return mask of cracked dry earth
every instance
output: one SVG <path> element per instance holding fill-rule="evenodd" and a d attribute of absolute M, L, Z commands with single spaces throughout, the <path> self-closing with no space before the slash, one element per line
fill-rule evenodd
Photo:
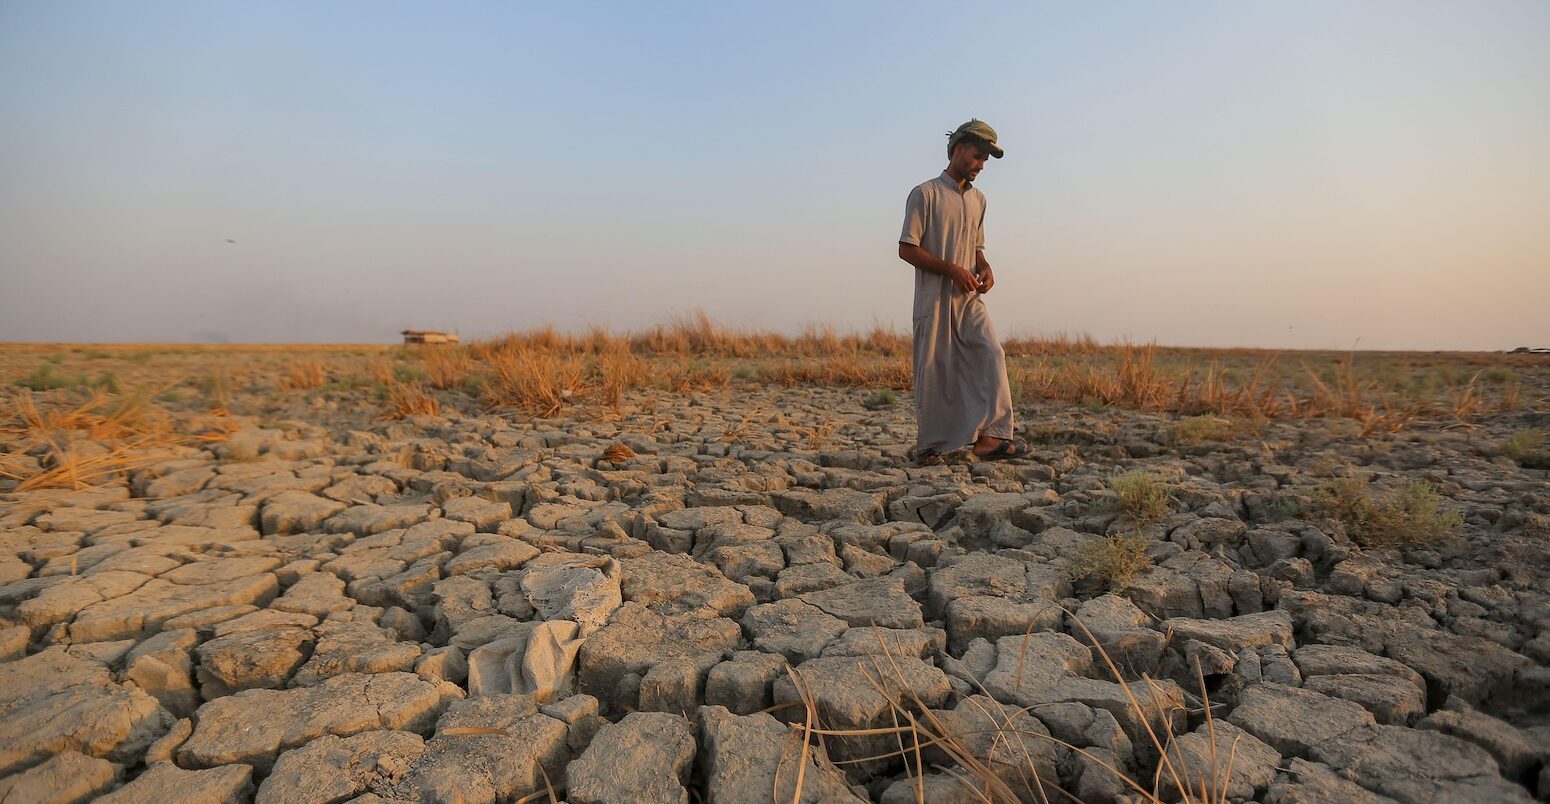
<path fill-rule="evenodd" d="M 392 422 L 334 412 L 310 422 L 244 419 L 235 437 L 140 470 L 118 486 L 0 496 L 0 799 L 28 800 L 337 802 L 550 800 L 575 802 L 790 801 L 800 771 L 803 801 L 974 801 L 952 756 L 925 749 L 926 777 L 912 783 L 890 734 L 830 736 L 804 761 L 798 724 L 805 691 L 828 729 L 892 727 L 897 702 L 928 707 L 982 758 L 1008 757 L 1087 802 L 1123 800 L 1130 792 L 1100 762 L 1149 782 L 1160 759 L 1145 730 L 1173 728 L 1170 763 L 1198 777 L 1233 758 L 1227 797 L 1272 802 L 1504 802 L 1550 797 L 1550 495 L 1544 475 L 1484 456 L 1470 432 L 1421 427 L 1364 439 L 1337 423 L 1273 422 L 1259 435 L 1180 448 L 1169 443 L 1170 416 L 1057 406 L 1022 409 L 1035 449 L 1028 460 L 915 468 L 905 459 L 914 428 L 909 403 L 867 412 L 857 391 L 742 389 L 681 399 L 644 394 L 653 409 L 600 420 L 457 415 Z M 1458 538 L 1427 550 L 1360 550 L 1332 522 L 1289 515 L 1313 486 L 1337 477 L 1431 480 L 1466 521 Z M 1148 538 L 1151 567 L 1113 590 L 1069 579 L 1068 560 L 1094 540 L 1121 531 Z M 1142 528 L 1115 512 L 1106 478 L 1134 468 L 1159 473 L 1174 489 L 1171 514 Z M 1129 680 L 1152 676 L 1154 710 L 1139 714 L 1089 645 L 1090 631 Z M 1214 724 L 1204 720 L 1196 665 L 1212 698 Z"/>

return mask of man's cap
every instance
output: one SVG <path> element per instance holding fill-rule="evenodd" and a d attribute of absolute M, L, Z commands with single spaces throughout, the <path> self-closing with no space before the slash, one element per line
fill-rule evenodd
<path fill-rule="evenodd" d="M 979 140 L 990 154 L 996 158 L 1004 157 L 1004 151 L 997 143 L 997 132 L 986 123 L 977 119 L 971 119 L 949 134 L 949 152 L 959 142 L 966 139 L 974 139 Z"/>

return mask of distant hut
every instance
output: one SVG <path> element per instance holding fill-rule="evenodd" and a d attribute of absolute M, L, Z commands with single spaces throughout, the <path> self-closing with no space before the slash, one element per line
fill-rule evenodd
<path fill-rule="evenodd" d="M 405 345 L 428 344 L 456 344 L 460 342 L 460 336 L 456 333 L 447 333 L 439 331 L 407 329 L 401 332 Z"/>

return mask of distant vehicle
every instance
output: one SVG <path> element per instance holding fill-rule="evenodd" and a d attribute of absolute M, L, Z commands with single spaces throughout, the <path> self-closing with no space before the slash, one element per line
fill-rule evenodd
<path fill-rule="evenodd" d="M 1532 347 L 1520 346 L 1509 351 L 1508 354 L 1550 354 L 1550 347 Z"/>
<path fill-rule="evenodd" d="M 456 333 L 448 333 L 439 331 L 408 329 L 401 331 L 405 345 L 418 344 L 455 344 L 460 343 L 460 336 Z"/>

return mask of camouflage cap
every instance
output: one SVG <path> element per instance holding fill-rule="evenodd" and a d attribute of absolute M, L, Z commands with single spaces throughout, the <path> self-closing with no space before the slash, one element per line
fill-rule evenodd
<path fill-rule="evenodd" d="M 984 122 L 977 119 L 971 119 L 949 134 L 948 149 L 949 155 L 958 142 L 968 139 L 972 139 L 980 141 L 989 153 L 996 158 L 1004 157 L 1004 151 L 997 143 L 997 133 L 993 128 Z"/>

